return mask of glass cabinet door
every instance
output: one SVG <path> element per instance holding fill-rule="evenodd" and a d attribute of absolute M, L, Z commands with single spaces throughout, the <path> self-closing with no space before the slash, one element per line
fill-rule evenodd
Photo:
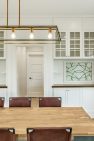
<path fill-rule="evenodd" d="M 84 32 L 84 56 L 87 57 L 94 57 L 94 32 Z"/>
<path fill-rule="evenodd" d="M 61 32 L 60 34 L 61 38 L 61 42 L 57 42 L 56 44 L 55 53 L 55 57 L 65 57 L 66 55 L 66 32 Z"/>
<path fill-rule="evenodd" d="M 80 57 L 80 32 L 70 32 L 70 57 Z"/>
<path fill-rule="evenodd" d="M 0 41 L 0 58 L 3 58 L 4 56 L 4 41 Z M 1 40 L 4 39 L 4 32 L 2 31 L 0 31 L 0 38 Z"/>

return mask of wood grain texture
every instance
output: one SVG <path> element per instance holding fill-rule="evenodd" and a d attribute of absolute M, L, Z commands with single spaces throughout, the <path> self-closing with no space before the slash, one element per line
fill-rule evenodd
<path fill-rule="evenodd" d="M 87 114 L 83 109 L 84 108 L 67 108 L 69 107 L 61 108 L 42 108 L 35 107 L 31 108 L 0 108 L 0 128 L 3 127 L 11 127 L 15 128 L 16 132 L 19 136 L 26 136 L 26 128 L 28 128 L 33 127 L 31 128 L 38 127 L 72 127 L 73 131 L 72 132 L 73 136 L 79 135 L 83 136 L 83 135 L 87 136 L 94 135 L 94 120 L 90 118 Z"/>

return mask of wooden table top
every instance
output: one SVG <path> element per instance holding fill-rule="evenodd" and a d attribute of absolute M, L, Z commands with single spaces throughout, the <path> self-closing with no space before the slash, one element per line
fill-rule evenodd
<path fill-rule="evenodd" d="M 18 136 L 22 136 L 26 135 L 26 128 L 31 127 L 31 128 L 38 127 L 72 127 L 73 131 L 72 132 L 73 136 L 79 135 L 83 136 L 84 135 L 88 136 L 90 135 L 94 136 L 94 120 L 89 117 L 87 113 L 82 109 L 84 108 L 77 108 L 79 107 L 71 108 L 67 107 L 59 108 L 39 108 L 36 107 L 32 108 L 0 108 L 0 128 L 5 127 L 11 127 L 15 128 L 16 134 L 20 135 Z"/>

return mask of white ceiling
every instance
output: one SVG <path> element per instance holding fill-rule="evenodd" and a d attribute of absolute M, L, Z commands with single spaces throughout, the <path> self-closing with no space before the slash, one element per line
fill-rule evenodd
<path fill-rule="evenodd" d="M 75 16 L 85 16 L 90 15 L 90 16 L 92 15 L 93 17 L 94 13 L 94 0 L 21 0 L 21 15 L 24 16 L 22 15 L 29 16 L 72 16 L 70 15 Z M 19 0 L 9 0 L 9 14 L 13 16 L 17 15 L 18 13 L 18 3 L 17 1 Z M 6 0 L 0 0 L 0 17 L 4 15 L 5 15 L 6 11 L 5 6 L 6 8 Z"/>

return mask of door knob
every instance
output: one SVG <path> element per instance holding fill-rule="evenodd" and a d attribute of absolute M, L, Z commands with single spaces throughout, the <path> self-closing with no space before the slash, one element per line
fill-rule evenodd
<path fill-rule="evenodd" d="M 32 79 L 30 76 L 29 79 Z"/>

